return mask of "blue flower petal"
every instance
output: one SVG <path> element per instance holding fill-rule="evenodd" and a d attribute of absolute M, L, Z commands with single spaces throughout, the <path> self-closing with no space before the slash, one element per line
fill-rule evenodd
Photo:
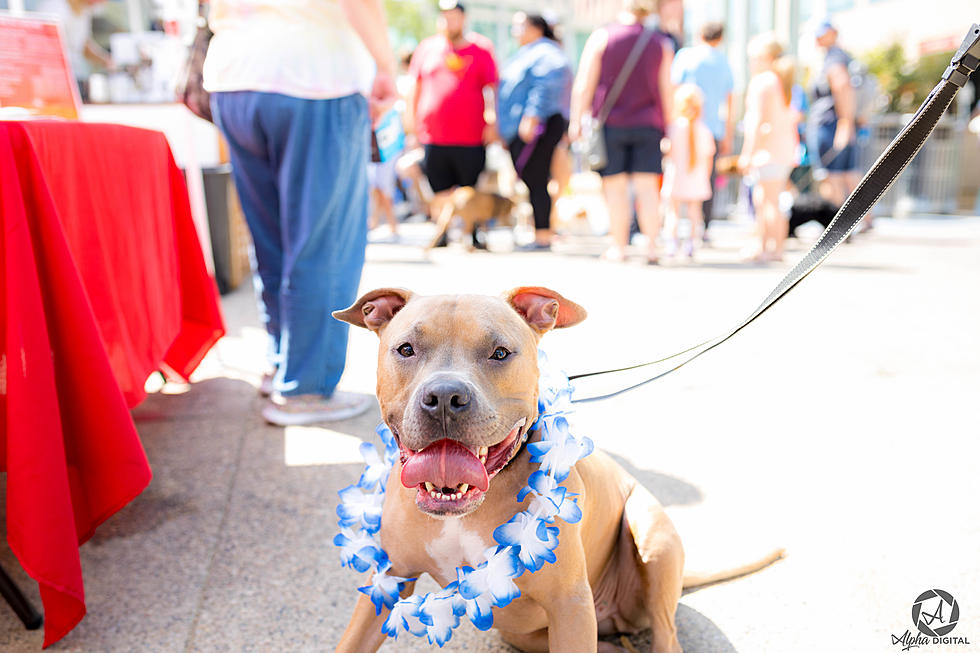
<path fill-rule="evenodd" d="M 426 631 L 430 644 L 435 644 L 441 647 L 450 639 L 452 631 L 459 625 L 460 617 L 466 610 L 458 610 L 455 592 L 447 593 L 442 592 L 428 594 L 423 598 L 420 608 L 420 620 L 427 626 Z"/>
<path fill-rule="evenodd" d="M 417 579 L 394 576 L 387 573 L 392 566 L 389 561 L 372 574 L 372 584 L 358 588 L 359 591 L 367 595 L 375 606 L 376 614 L 380 615 L 383 607 L 391 609 L 399 599 L 400 593 L 404 590 L 406 583 Z"/>
<path fill-rule="evenodd" d="M 493 624 L 493 617 L 491 600 L 488 595 L 482 595 L 470 600 L 466 600 L 466 613 L 471 622 L 478 630 L 485 631 L 491 628 Z"/>
<path fill-rule="evenodd" d="M 382 459 L 378 453 L 376 446 L 372 443 L 364 442 L 359 447 L 360 452 L 365 461 L 366 466 L 356 486 L 366 490 L 372 490 L 380 484 L 383 486 L 386 482 L 391 466 L 387 461 Z"/>
<path fill-rule="evenodd" d="M 417 637 L 426 634 L 426 626 L 421 622 L 419 610 L 423 597 L 414 595 L 396 602 L 382 627 L 382 632 L 389 636 L 397 639 L 398 635 L 404 632 L 409 632 Z"/>

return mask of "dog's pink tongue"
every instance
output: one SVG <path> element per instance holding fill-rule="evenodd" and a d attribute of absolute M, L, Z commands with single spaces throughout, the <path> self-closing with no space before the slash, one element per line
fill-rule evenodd
<path fill-rule="evenodd" d="M 489 479 L 483 463 L 469 450 L 457 442 L 449 439 L 442 439 L 430 445 L 418 453 L 411 454 L 403 464 L 401 475 L 401 483 L 408 488 L 413 488 L 428 481 L 439 488 L 446 487 L 453 488 L 462 483 L 466 483 L 483 491 L 489 488 Z"/>

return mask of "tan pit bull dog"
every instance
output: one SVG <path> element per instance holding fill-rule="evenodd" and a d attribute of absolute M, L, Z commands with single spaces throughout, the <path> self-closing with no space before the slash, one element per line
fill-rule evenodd
<path fill-rule="evenodd" d="M 402 460 L 392 468 L 384 503 L 380 539 L 392 562 L 391 574 L 411 578 L 428 572 L 442 587 L 457 579 L 456 567 L 481 564 L 484 551 L 494 544 L 492 532 L 530 504 L 515 499 L 535 468 L 522 438 L 538 416 L 538 342 L 548 330 L 576 325 L 587 316 L 584 309 L 550 289 L 522 286 L 498 298 L 472 295 L 420 297 L 404 289 L 386 288 L 368 292 L 348 309 L 333 313 L 336 318 L 373 331 L 380 337 L 377 390 L 382 416 L 398 442 Z M 584 518 L 573 525 L 556 519 L 560 531 L 555 563 L 514 579 L 522 594 L 506 607 L 494 609 L 494 626 L 505 641 L 523 651 L 568 653 L 621 650 L 597 637 L 652 628 L 652 650 L 656 653 L 680 652 L 674 616 L 684 583 L 703 584 L 755 570 L 772 561 L 773 556 L 739 569 L 696 579 L 684 579 L 684 554 L 679 536 L 658 500 L 607 455 L 597 450 L 574 466 L 564 485 L 577 495 Z M 369 598 L 362 594 L 336 651 L 375 652 L 386 638 L 381 629 L 389 611 L 377 615 Z M 409 583 L 403 596 L 411 594 L 415 583 Z"/>
<path fill-rule="evenodd" d="M 515 205 L 513 201 L 497 194 L 485 192 L 467 186 L 455 189 L 446 200 L 439 213 L 436 224 L 437 230 L 435 236 L 425 250 L 433 249 L 445 235 L 453 218 L 458 216 L 462 219 L 464 237 L 468 239 L 478 225 L 483 225 L 496 217 L 502 226 L 514 226 L 515 222 L 513 212 Z"/>

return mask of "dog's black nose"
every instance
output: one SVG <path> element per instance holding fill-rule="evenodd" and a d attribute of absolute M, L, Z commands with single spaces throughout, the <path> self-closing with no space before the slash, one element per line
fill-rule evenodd
<path fill-rule="evenodd" d="M 467 410 L 470 406 L 470 394 L 465 384 L 454 380 L 440 380 L 429 383 L 423 390 L 420 400 L 422 408 L 434 416 L 451 415 L 457 415 Z"/>

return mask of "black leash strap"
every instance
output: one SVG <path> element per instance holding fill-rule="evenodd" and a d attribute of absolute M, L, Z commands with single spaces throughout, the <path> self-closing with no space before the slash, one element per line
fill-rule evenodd
<path fill-rule="evenodd" d="M 669 368 L 653 376 L 622 389 L 604 394 L 573 399 L 577 403 L 590 402 L 613 397 L 644 385 L 667 375 L 729 339 L 759 317 L 815 269 L 842 243 L 879 199 L 884 194 L 921 148 L 950 104 L 957 91 L 966 84 L 970 76 L 980 66 L 980 25 L 974 24 L 952 59 L 939 84 L 934 88 L 913 117 L 881 155 L 844 203 L 814 246 L 779 283 L 763 302 L 742 322 L 726 333 L 669 356 L 645 363 L 614 369 L 571 375 L 570 380 L 626 371 L 672 361 Z"/>

